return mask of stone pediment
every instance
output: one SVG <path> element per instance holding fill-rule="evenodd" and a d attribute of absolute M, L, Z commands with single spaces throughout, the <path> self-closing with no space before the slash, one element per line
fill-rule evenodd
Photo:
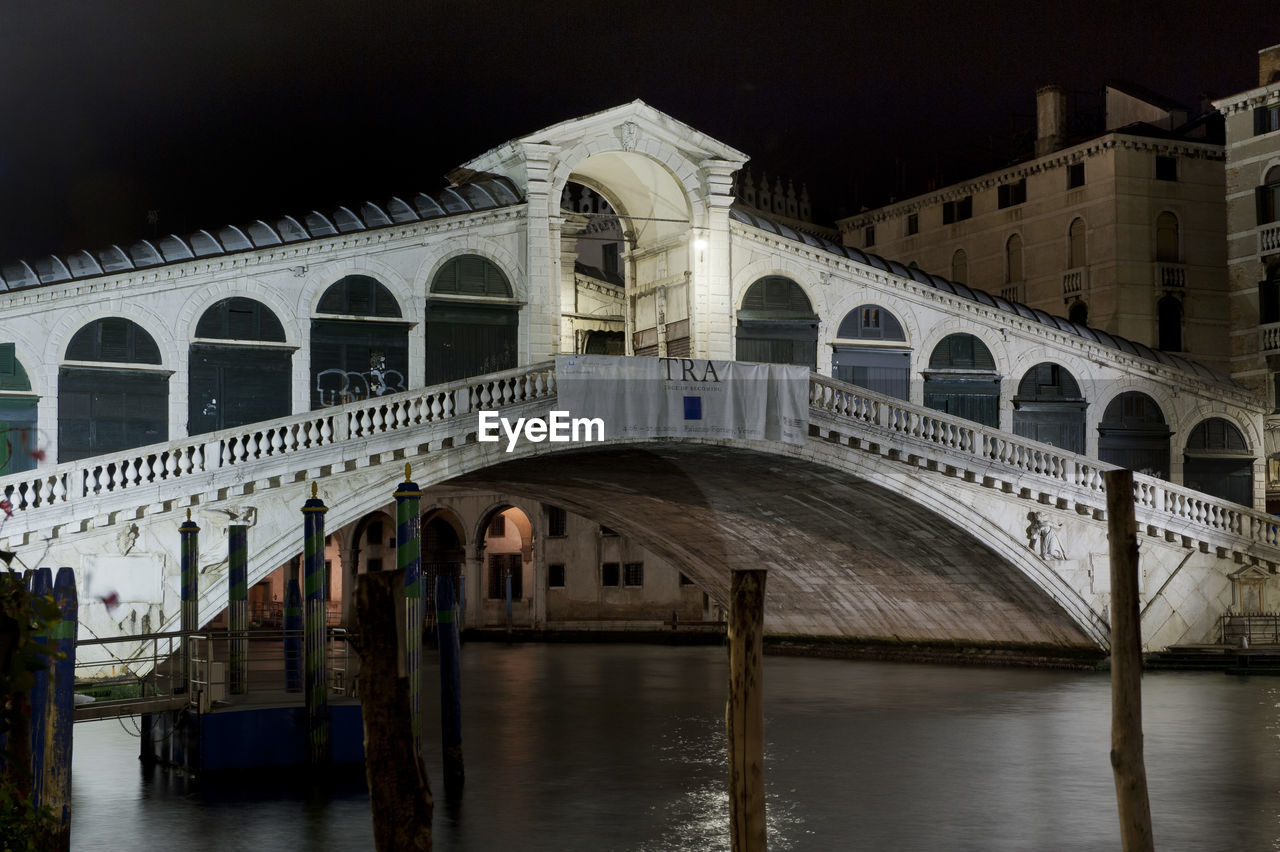
<path fill-rule="evenodd" d="M 592 155 L 610 152 L 626 153 L 646 150 L 645 140 L 657 141 L 666 149 L 675 149 L 695 165 L 709 160 L 733 163 L 735 169 L 748 161 L 748 155 L 656 109 L 639 99 L 600 112 L 567 120 L 509 141 L 462 165 L 454 174 L 480 173 L 501 175 L 524 187 L 528 180 L 525 163 L 533 159 L 554 158 L 555 154 L 587 144 Z"/>
<path fill-rule="evenodd" d="M 1256 565 L 1250 565 L 1228 575 L 1229 579 L 1235 581 L 1264 580 L 1268 579 L 1272 575 L 1265 569 Z"/>

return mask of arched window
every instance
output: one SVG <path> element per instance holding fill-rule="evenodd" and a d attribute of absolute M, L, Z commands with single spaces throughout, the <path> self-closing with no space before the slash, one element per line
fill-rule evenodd
<path fill-rule="evenodd" d="M 1077 217 L 1070 223 L 1068 237 L 1068 268 L 1072 269 L 1087 266 L 1086 229 L 1084 219 Z"/>
<path fill-rule="evenodd" d="M 1000 376 L 996 369 L 993 355 L 983 342 L 971 334 L 957 333 L 945 337 L 935 348 L 931 355 L 928 368 L 924 373 L 924 403 L 926 407 L 956 415 L 989 426 L 998 427 L 999 413 Z"/>
<path fill-rule="evenodd" d="M 798 364 L 816 368 L 817 336 L 818 319 L 807 296 L 796 282 L 781 276 L 768 276 L 753 283 L 747 290 L 738 313 L 736 351 L 738 360 L 765 363 Z"/>
<path fill-rule="evenodd" d="M 1076 300 L 1069 307 L 1068 319 L 1072 322 L 1081 325 L 1087 325 L 1088 321 L 1088 306 L 1084 301 Z"/>
<path fill-rule="evenodd" d="M 1023 376 L 1013 401 L 1013 430 L 1015 434 L 1077 453 L 1084 453 L 1085 407 L 1086 403 L 1078 384 L 1069 371 L 1057 364 L 1043 362 L 1033 367 Z"/>
<path fill-rule="evenodd" d="M 832 374 L 836 379 L 904 400 L 909 399 L 910 350 L 906 345 L 906 338 L 902 326 L 893 314 L 877 305 L 867 304 L 855 308 L 845 316 L 838 329 L 832 357 Z"/>
<path fill-rule="evenodd" d="M 1237 427 L 1223 418 L 1208 418 L 1197 425 L 1189 434 L 1184 453 L 1184 482 L 1187 487 L 1246 506 L 1253 506 L 1253 457 L 1243 435 Z"/>
<path fill-rule="evenodd" d="M 153 368 L 161 364 L 160 349 L 149 333 L 129 319 L 112 317 L 93 321 L 79 330 L 72 338 L 65 353 L 66 361 L 79 363 L 62 365 L 59 371 L 59 422 L 58 459 L 64 462 L 168 440 L 168 373 Z"/>
<path fill-rule="evenodd" d="M 1255 189 L 1257 220 L 1259 226 L 1280 220 L 1280 166 L 1275 166 L 1268 170 L 1263 180 L 1263 184 Z"/>
<path fill-rule="evenodd" d="M 967 284 L 967 253 L 962 249 L 958 249 L 952 254 L 951 265 L 951 280 L 957 283 Z"/>
<path fill-rule="evenodd" d="M 16 354 L 16 345 L 12 343 L 0 344 L 0 476 L 35 469 L 40 449 L 37 428 L 37 411 L 38 397 L 31 393 L 31 385 L 27 374 Z"/>
<path fill-rule="evenodd" d="M 1160 407 L 1149 395 L 1130 390 L 1119 395 L 1108 404 L 1099 427 L 1099 457 L 1101 461 L 1164 479 L 1169 479 L 1170 445 L 1170 432 Z"/>
<path fill-rule="evenodd" d="M 1183 314 L 1181 300 L 1172 295 L 1166 295 L 1157 302 L 1158 334 L 1158 348 L 1167 351 L 1182 351 L 1182 328 Z"/>
<path fill-rule="evenodd" d="M 281 322 L 265 305 L 245 297 L 234 297 L 217 302 L 202 314 L 189 350 L 188 434 L 195 435 L 288 415 L 291 410 L 291 350 L 283 347 L 285 336 Z"/>
<path fill-rule="evenodd" d="M 331 285 L 319 300 L 311 326 L 311 409 L 360 400 L 405 390 L 408 373 L 408 324 L 400 320 L 401 309 L 393 294 L 381 283 L 366 275 L 350 275 Z"/>
<path fill-rule="evenodd" d="M 463 255 L 447 261 L 433 278 L 426 305 L 426 382 L 430 385 L 499 371 L 517 366 L 519 309 L 513 302 L 513 290 L 506 276 L 499 267 L 487 259 L 477 255 Z"/>
<path fill-rule="evenodd" d="M 1156 262 L 1171 263 L 1177 263 L 1180 259 L 1180 247 L 1179 226 L 1177 218 L 1173 213 L 1166 211 L 1158 215 L 1156 221 Z"/>
<path fill-rule="evenodd" d="M 1005 270 L 1006 274 L 1005 283 L 1015 283 L 1023 280 L 1023 264 L 1022 241 L 1020 235 L 1014 234 L 1007 239 L 1005 250 L 1006 258 Z"/>

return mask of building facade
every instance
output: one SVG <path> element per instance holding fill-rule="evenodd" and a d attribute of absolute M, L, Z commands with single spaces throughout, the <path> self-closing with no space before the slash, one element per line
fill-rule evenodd
<path fill-rule="evenodd" d="M 1280 45 L 1260 50 L 1258 87 L 1214 102 L 1225 118 L 1228 273 L 1231 316 L 1231 374 L 1235 380 L 1253 391 L 1271 413 L 1267 419 L 1267 504 L 1270 511 L 1280 511 Z"/>
<path fill-rule="evenodd" d="M 1117 84 L 1106 87 L 1106 132 L 1078 141 L 1067 137 L 1065 94 L 1055 86 L 1038 90 L 1036 156 L 1015 165 L 839 221 L 843 242 L 1039 309 L 1167 351 L 1178 353 L 1225 372 L 1227 335 L 1222 144 L 1213 116 L 1188 121 L 1186 109 L 1135 87 Z"/>

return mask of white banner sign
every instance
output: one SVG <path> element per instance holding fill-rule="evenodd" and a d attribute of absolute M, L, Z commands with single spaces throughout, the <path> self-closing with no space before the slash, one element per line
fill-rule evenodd
<path fill-rule="evenodd" d="M 747 363 L 684 358 L 623 357 L 594 355 L 561 355 L 556 357 L 557 403 L 575 418 L 602 418 L 606 438 L 690 437 L 771 440 L 802 444 L 807 440 L 808 422 L 809 369 L 805 366 Z"/>

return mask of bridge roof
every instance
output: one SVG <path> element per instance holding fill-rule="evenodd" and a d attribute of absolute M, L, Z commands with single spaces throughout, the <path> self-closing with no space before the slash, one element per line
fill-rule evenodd
<path fill-rule="evenodd" d="M 735 204 L 730 211 L 731 218 L 743 223 L 777 235 L 919 283 L 1080 337 L 1139 358 L 1146 359 L 1211 382 L 1239 387 L 1231 378 L 1194 361 L 1094 328 L 1045 312 L 927 272 L 917 267 L 909 267 L 895 261 L 795 229 Z"/>
<path fill-rule="evenodd" d="M 81 250 L 62 256 L 49 255 L 30 263 L 20 260 L 0 266 L 0 292 L 145 268 L 349 233 L 510 206 L 524 202 L 519 188 L 503 176 L 474 174 L 464 180 L 430 194 L 420 192 L 412 196 L 394 197 L 380 205 L 367 201 L 357 206 L 340 206 L 324 214 L 316 210 L 298 216 L 286 215 L 270 222 L 260 219 L 238 226 L 230 225 L 214 231 L 200 230 L 182 237 L 173 234 L 156 239 L 141 240 L 124 248 L 116 244 L 95 252 Z"/>

